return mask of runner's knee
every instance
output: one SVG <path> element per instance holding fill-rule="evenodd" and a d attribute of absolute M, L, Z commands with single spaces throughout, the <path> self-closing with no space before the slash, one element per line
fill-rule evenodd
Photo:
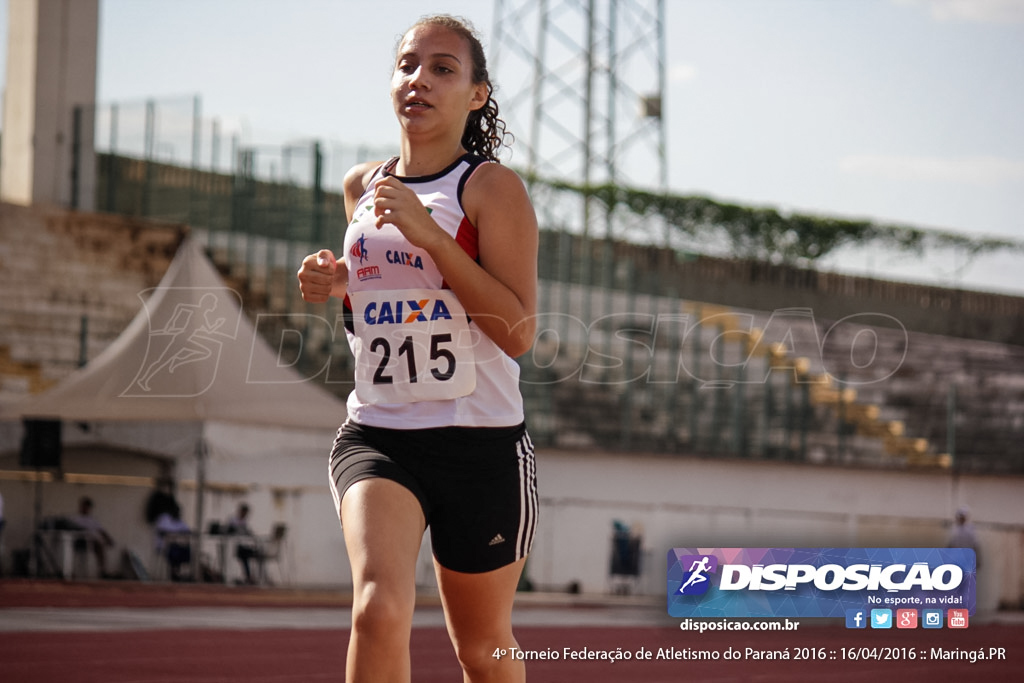
<path fill-rule="evenodd" d="M 494 658 L 495 649 L 507 649 L 511 647 L 519 647 L 509 632 L 506 637 L 473 634 L 478 637 L 460 638 L 455 644 L 456 654 L 461 667 L 471 680 L 489 680 L 491 672 L 500 667 L 505 668 L 516 664 L 514 659 L 506 657 Z"/>
<path fill-rule="evenodd" d="M 385 589 L 380 585 L 371 582 L 363 586 L 354 597 L 353 608 L 353 628 L 364 634 L 371 633 L 381 635 L 398 634 L 410 628 L 415 601 L 395 591 Z"/>

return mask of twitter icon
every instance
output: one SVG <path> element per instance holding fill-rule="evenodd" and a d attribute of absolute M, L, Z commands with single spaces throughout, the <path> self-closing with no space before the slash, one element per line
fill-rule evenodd
<path fill-rule="evenodd" d="M 871 609 L 871 627 L 877 629 L 888 629 L 892 628 L 892 611 L 889 609 Z"/>

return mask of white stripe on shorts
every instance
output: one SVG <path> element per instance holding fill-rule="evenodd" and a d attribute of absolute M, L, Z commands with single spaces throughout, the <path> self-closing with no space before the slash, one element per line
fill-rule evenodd
<path fill-rule="evenodd" d="M 516 560 L 522 559 L 529 553 L 536 531 L 539 503 L 536 482 L 536 465 L 534 448 L 528 434 L 524 435 L 516 444 L 519 464 L 520 482 L 520 519 L 518 535 L 516 543 Z"/>

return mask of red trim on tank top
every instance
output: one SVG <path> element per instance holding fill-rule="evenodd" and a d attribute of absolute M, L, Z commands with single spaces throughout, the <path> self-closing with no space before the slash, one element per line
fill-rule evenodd
<path fill-rule="evenodd" d="M 475 261 L 479 262 L 478 230 L 464 215 L 455 234 L 455 239 L 457 243 L 467 255 Z M 450 289 L 450 287 L 444 279 L 442 282 L 442 289 Z"/>

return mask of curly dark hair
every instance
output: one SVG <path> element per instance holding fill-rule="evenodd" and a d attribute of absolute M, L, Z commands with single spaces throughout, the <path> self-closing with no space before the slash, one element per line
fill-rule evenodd
<path fill-rule="evenodd" d="M 500 118 L 498 105 L 493 96 L 494 89 L 487 67 L 486 57 L 481 41 L 471 23 L 461 18 L 443 14 L 423 17 L 408 30 L 422 26 L 440 26 L 453 32 L 465 39 L 469 47 L 473 64 L 472 81 L 476 84 L 483 84 L 487 87 L 488 99 L 484 106 L 469 113 L 461 142 L 462 146 L 469 152 L 480 155 L 492 161 L 498 161 L 497 157 L 501 147 L 511 145 L 507 138 L 513 138 L 512 134 L 507 131 L 505 122 Z"/>

